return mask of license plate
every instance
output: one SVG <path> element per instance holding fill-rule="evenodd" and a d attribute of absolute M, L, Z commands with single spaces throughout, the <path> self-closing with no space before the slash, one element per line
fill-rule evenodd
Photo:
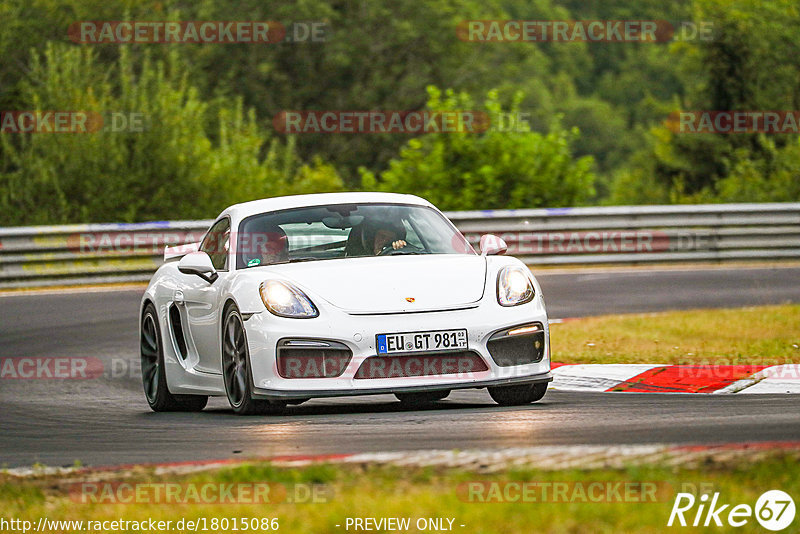
<path fill-rule="evenodd" d="M 419 332 L 412 332 L 377 335 L 377 354 L 384 354 L 426 352 L 467 349 L 467 329 L 456 329 L 454 330 L 446 330 Z"/>

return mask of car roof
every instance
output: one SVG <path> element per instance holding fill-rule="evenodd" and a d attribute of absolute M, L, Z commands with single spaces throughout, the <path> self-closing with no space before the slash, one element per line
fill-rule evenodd
<path fill-rule="evenodd" d="M 376 192 L 348 192 L 346 193 L 329 193 L 287 196 L 269 198 L 251 201 L 234 205 L 224 210 L 220 216 L 229 216 L 233 219 L 234 223 L 252 215 L 280 210 L 304 207 L 339 204 L 362 203 L 378 203 L 407 204 L 433 207 L 428 201 L 414 195 Z"/>

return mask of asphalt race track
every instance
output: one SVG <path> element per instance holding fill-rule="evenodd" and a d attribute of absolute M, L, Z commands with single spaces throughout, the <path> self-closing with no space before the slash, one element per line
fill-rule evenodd
<path fill-rule="evenodd" d="M 313 401 L 287 410 L 286 416 L 245 418 L 232 416 L 224 399 L 213 399 L 206 411 L 198 414 L 154 414 L 146 406 L 138 373 L 137 310 L 141 290 L 0 296 L 0 357 L 26 356 L 35 357 L 92 356 L 104 361 L 104 376 L 89 380 L 0 380 L 0 465 L 23 466 L 39 462 L 49 465 L 70 465 L 77 460 L 87 465 L 196 460 L 237 457 L 430 449 L 462 449 L 567 444 L 699 443 L 800 440 L 800 420 L 797 396 L 726 396 L 629 394 L 584 394 L 550 391 L 542 402 L 519 408 L 497 408 L 483 390 L 456 392 L 436 406 L 421 410 L 404 409 L 390 396 Z M 729 307 L 800 301 L 800 267 L 783 268 L 640 271 L 541 275 L 540 279 L 552 318 L 707 307 Z"/>

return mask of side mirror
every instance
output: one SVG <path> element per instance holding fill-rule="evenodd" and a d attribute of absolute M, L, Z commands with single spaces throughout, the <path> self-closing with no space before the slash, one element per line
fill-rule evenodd
<path fill-rule="evenodd" d="M 210 256 L 205 252 L 193 252 L 184 256 L 178 263 L 178 269 L 181 273 L 188 274 L 195 274 L 209 283 L 212 283 L 219 277 L 212 263 Z"/>
<path fill-rule="evenodd" d="M 164 250 L 164 261 L 167 262 L 181 258 L 186 255 L 195 252 L 199 250 L 200 242 L 191 243 L 173 246 L 166 246 Z"/>
<path fill-rule="evenodd" d="M 508 247 L 505 241 L 501 238 L 492 234 L 486 234 L 481 237 L 480 244 L 481 255 L 485 256 L 492 255 L 501 255 L 507 252 Z"/>

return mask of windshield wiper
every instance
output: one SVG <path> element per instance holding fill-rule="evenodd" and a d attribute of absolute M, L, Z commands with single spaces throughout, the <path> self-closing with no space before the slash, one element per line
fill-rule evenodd
<path fill-rule="evenodd" d="M 325 258 L 305 257 L 300 257 L 298 258 L 293 258 L 288 260 L 278 261 L 260 265 L 261 266 L 267 266 L 282 265 L 291 263 L 295 263 L 320 260 Z"/>
<path fill-rule="evenodd" d="M 430 254 L 429 252 L 421 251 L 402 251 L 402 249 L 397 249 L 394 254 L 387 254 L 383 256 L 390 256 L 411 255 L 425 255 Z"/>

